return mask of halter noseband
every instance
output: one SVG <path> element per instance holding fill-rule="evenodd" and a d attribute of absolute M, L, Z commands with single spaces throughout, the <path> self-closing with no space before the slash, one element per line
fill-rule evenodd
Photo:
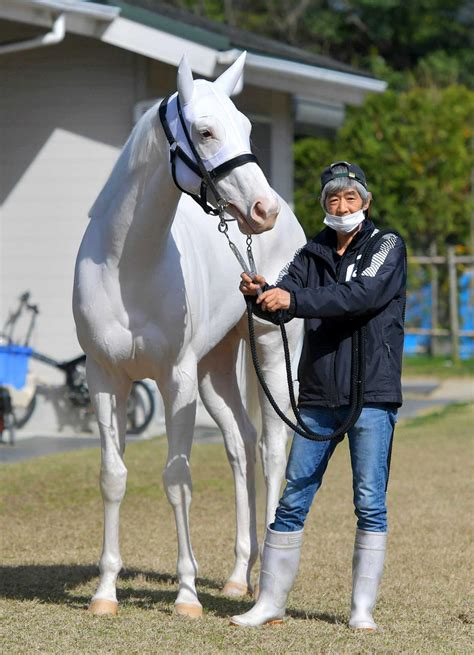
<path fill-rule="evenodd" d="M 250 162 L 258 163 L 257 158 L 251 152 L 239 155 L 223 163 L 208 172 L 190 137 L 182 112 L 179 95 L 176 95 L 177 109 L 180 122 L 189 147 L 195 159 L 191 159 L 181 147 L 172 133 L 166 116 L 169 101 L 172 94 L 170 94 L 159 105 L 159 117 L 170 147 L 170 154 L 171 172 L 175 185 L 183 192 L 191 196 L 202 208 L 207 214 L 222 215 L 224 210 L 228 203 L 219 193 L 214 182 L 235 168 Z M 176 175 L 176 160 L 177 156 L 194 173 L 201 179 L 200 195 L 193 194 L 180 186 Z M 208 187 L 216 199 L 217 207 L 210 205 L 207 199 L 207 191 Z"/>

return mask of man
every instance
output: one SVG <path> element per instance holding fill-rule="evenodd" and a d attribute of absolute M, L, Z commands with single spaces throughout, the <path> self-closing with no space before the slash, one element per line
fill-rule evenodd
<path fill-rule="evenodd" d="M 358 263 L 367 244 L 377 231 L 368 216 L 371 199 L 364 172 L 358 165 L 339 161 L 324 169 L 321 178 L 321 204 L 325 212 L 325 228 L 299 252 L 275 286 L 267 287 L 264 277 L 242 275 L 240 290 L 244 295 L 255 296 L 260 288 L 264 290 L 254 301 L 255 312 L 260 316 L 275 321 L 275 311 L 283 312 L 285 320 L 297 317 L 305 319 L 305 337 L 299 368 L 299 410 L 306 426 L 315 433 L 327 436 L 335 431 L 349 414 L 352 348 L 351 343 L 352 334 L 363 322 L 366 326 L 365 384 L 362 413 L 348 433 L 353 479 L 354 503 L 357 522 L 353 560 L 353 583 L 350 628 L 374 632 L 377 627 L 372 616 L 384 563 L 387 533 L 386 494 L 393 434 L 398 408 L 401 404 L 401 366 L 403 343 L 403 321 L 406 278 L 406 260 L 404 244 L 398 236 L 388 233 L 378 242 L 366 268 L 358 272 Z M 305 519 L 338 440 L 314 441 L 295 434 L 286 469 L 287 483 L 277 509 L 274 523 L 267 528 L 262 561 L 259 599 L 251 610 L 230 620 L 233 625 L 254 626 L 282 621 L 285 612 L 287 597 L 293 585 L 299 562 Z"/>

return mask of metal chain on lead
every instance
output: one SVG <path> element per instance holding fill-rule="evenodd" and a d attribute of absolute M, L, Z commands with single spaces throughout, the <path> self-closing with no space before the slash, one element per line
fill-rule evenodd
<path fill-rule="evenodd" d="M 257 271 L 255 261 L 253 256 L 252 247 L 252 236 L 248 235 L 246 239 L 247 252 L 247 256 L 252 274 L 251 275 L 252 279 L 257 273 Z"/>
<path fill-rule="evenodd" d="M 229 238 L 227 234 L 228 229 L 228 225 L 226 221 L 221 217 L 218 227 L 219 232 L 220 232 L 226 235 L 229 240 Z"/>
<path fill-rule="evenodd" d="M 252 237 L 249 235 L 246 240 L 248 263 L 246 261 L 236 245 L 230 238 L 228 234 L 228 225 L 226 220 L 224 217 L 224 211 L 225 207 L 219 206 L 220 211 L 219 216 L 220 220 L 218 226 L 219 232 L 225 235 L 227 239 L 229 247 L 238 261 L 244 272 L 252 278 L 256 275 L 256 267 L 251 247 L 252 241 Z"/>

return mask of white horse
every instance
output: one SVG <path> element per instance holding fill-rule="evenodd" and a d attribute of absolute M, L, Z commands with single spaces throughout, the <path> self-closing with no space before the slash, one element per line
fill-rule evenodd
<path fill-rule="evenodd" d="M 119 508 L 125 492 L 127 471 L 124 461 L 126 402 L 133 379 L 154 378 L 164 401 L 169 454 L 162 479 L 175 515 L 178 539 L 177 574 L 180 586 L 174 608 L 180 615 L 199 616 L 203 613 L 195 588 L 197 565 L 190 542 L 189 517 L 192 484 L 189 465 L 198 390 L 206 408 L 221 429 L 235 480 L 236 506 L 235 565 L 223 592 L 238 597 L 250 590 L 250 570 L 258 555 L 256 528 L 254 470 L 256 433 L 243 404 L 236 377 L 236 360 L 239 344 L 247 335 L 243 299 L 238 290 L 240 268 L 217 228 L 217 218 L 206 215 L 197 204 L 177 188 L 170 173 L 168 144 L 155 105 L 137 123 L 92 210 L 76 263 L 73 306 L 79 340 L 87 356 L 87 379 L 101 434 L 101 489 L 104 505 L 104 535 L 99 584 L 89 609 L 96 614 L 113 614 L 117 612 L 116 581 L 122 565 L 119 548 Z M 271 189 L 258 164 L 250 162 L 233 169 L 215 183 L 220 194 L 229 201 L 227 218 L 234 216 L 240 231 L 232 224 L 228 232 L 241 248 L 244 234 L 263 234 L 255 239 L 254 252 L 259 271 L 271 281 L 305 241 L 303 232 L 290 209 Z M 180 64 L 177 81 L 179 98 L 189 133 L 207 169 L 250 150 L 250 121 L 235 108 L 229 96 L 241 78 L 244 61 L 243 55 L 213 83 L 194 79 L 185 57 Z M 262 426 L 261 450 L 267 489 L 266 522 L 273 520 L 285 467 L 286 430 L 265 399 L 261 398 Z M 261 321 L 256 329 L 262 366 L 275 397 L 285 409 L 289 404 L 279 330 Z M 176 175 L 180 185 L 186 192 L 199 193 L 200 178 L 179 160 Z M 296 346 L 301 327 L 296 320 L 287 326 L 290 342 Z M 180 128 L 175 114 L 170 117 L 170 127 L 179 138 Z M 176 93 L 168 105 L 176 107 Z"/>

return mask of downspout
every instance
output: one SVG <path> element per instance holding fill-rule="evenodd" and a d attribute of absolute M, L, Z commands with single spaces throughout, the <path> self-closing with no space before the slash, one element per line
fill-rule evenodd
<path fill-rule="evenodd" d="M 50 32 L 35 38 L 11 43 L 0 44 L 0 55 L 3 54 L 31 49 L 39 47 L 57 44 L 63 40 L 66 32 L 65 25 L 65 14 L 63 13 L 57 17 L 52 26 Z"/>

